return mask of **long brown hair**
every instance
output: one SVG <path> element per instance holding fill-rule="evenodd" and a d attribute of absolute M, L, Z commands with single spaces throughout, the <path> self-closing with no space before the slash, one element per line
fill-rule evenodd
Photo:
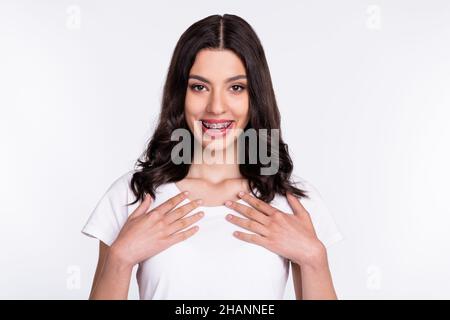
<path fill-rule="evenodd" d="M 131 188 L 136 197 L 135 204 L 138 200 L 142 200 L 146 192 L 154 198 L 156 189 L 160 185 L 181 180 L 188 174 L 190 164 L 174 164 L 171 160 L 171 154 L 173 147 L 179 142 L 171 140 L 171 135 L 174 130 L 180 128 L 189 129 L 184 116 L 185 98 L 189 73 L 198 52 L 206 48 L 231 50 L 241 59 L 246 69 L 248 81 L 250 119 L 244 131 L 250 128 L 257 130 L 267 128 L 267 144 L 270 151 L 271 129 L 280 129 L 280 115 L 277 105 L 268 66 L 263 48 L 254 30 L 245 20 L 235 15 L 226 14 L 222 15 L 211 15 L 191 25 L 181 36 L 175 47 L 164 86 L 162 104 L 157 127 L 145 150 L 135 164 L 136 170 L 130 182 Z M 254 196 L 266 202 L 272 201 L 276 193 L 284 195 L 288 191 L 299 197 L 309 198 L 304 190 L 295 187 L 291 179 L 293 164 L 288 151 L 288 146 L 283 141 L 279 130 L 279 147 L 278 154 L 279 168 L 275 175 L 261 175 L 259 170 L 265 166 L 258 160 L 256 164 L 244 163 L 239 165 L 240 174 L 247 180 Z M 191 141 L 195 140 L 191 131 Z M 245 149 L 248 154 L 247 145 Z"/>

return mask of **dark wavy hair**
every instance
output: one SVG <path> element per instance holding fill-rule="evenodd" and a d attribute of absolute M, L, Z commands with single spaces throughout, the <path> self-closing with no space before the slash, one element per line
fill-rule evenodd
<path fill-rule="evenodd" d="M 171 160 L 172 150 L 178 141 L 171 141 L 171 134 L 175 129 L 182 128 L 189 130 L 193 142 L 194 137 L 187 124 L 184 115 L 185 98 L 189 73 L 198 52 L 203 49 L 227 49 L 233 51 L 242 61 L 246 70 L 248 81 L 249 103 L 249 121 L 244 131 L 253 127 L 257 132 L 261 129 L 267 129 L 267 150 L 271 150 L 271 129 L 280 129 L 280 115 L 277 105 L 268 66 L 263 48 L 257 35 L 250 25 L 243 19 L 235 15 L 226 14 L 222 15 L 211 15 L 191 25 L 181 36 L 174 50 L 163 91 L 163 96 L 161 110 L 156 128 L 145 150 L 136 163 L 130 186 L 137 199 L 129 205 L 143 199 L 146 192 L 154 198 L 156 189 L 160 185 L 181 180 L 188 174 L 190 164 L 174 164 Z M 268 202 L 272 201 L 276 193 L 283 195 L 288 191 L 299 197 L 309 198 L 305 190 L 298 189 L 291 180 L 293 164 L 288 152 L 288 146 L 283 141 L 279 130 L 279 169 L 275 175 L 260 175 L 260 169 L 265 166 L 257 158 L 257 163 L 253 164 L 248 163 L 248 145 L 245 146 L 245 163 L 239 165 L 239 169 L 242 176 L 247 179 L 252 194 L 263 201 Z M 262 139 L 257 134 L 257 140 Z"/>

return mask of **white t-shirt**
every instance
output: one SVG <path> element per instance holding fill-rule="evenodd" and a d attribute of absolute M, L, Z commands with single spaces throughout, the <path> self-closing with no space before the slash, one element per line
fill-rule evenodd
<path fill-rule="evenodd" d="M 224 219 L 227 213 L 246 217 L 222 205 L 213 207 L 201 206 L 187 214 L 186 217 L 203 210 L 206 215 L 193 225 L 201 227 L 194 235 L 170 247 L 156 255 L 140 263 L 136 274 L 140 299 L 221 299 L 225 300 L 234 299 L 283 299 L 284 292 L 289 272 L 289 261 L 263 247 L 238 239 L 232 235 L 233 231 L 238 230 L 248 233 L 252 233 Z M 100 200 L 83 228 L 82 233 L 100 240 L 109 246 L 113 243 L 128 217 L 139 204 L 139 202 L 127 207 L 125 204 L 136 200 L 129 186 L 134 169 L 116 179 Z M 344 239 L 317 190 L 303 178 L 294 175 L 294 180 L 301 182 L 296 186 L 308 191 L 311 199 L 301 198 L 301 203 L 310 214 L 318 237 L 326 247 Z M 175 183 L 167 183 L 156 188 L 156 198 L 150 207 L 155 207 L 175 195 L 181 192 Z M 285 197 L 277 194 L 270 204 L 288 214 L 293 213 Z M 186 198 L 179 206 L 189 202 Z M 245 201 L 239 199 L 240 203 L 248 205 Z"/>

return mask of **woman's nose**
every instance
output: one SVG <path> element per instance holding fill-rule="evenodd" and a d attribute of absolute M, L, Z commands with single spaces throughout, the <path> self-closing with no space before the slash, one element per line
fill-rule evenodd
<path fill-rule="evenodd" d="M 226 104 L 220 92 L 213 92 L 210 99 L 207 107 L 207 111 L 214 114 L 221 114 L 225 112 L 226 112 Z"/>

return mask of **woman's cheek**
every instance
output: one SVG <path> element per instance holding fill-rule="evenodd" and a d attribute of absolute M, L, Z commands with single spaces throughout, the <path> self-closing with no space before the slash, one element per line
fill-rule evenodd
<path fill-rule="evenodd" d="M 196 95 L 191 93 L 187 96 L 186 100 L 186 104 L 188 108 L 193 114 L 197 114 L 203 112 L 207 103 L 207 98 L 203 96 L 199 95 Z"/>
<path fill-rule="evenodd" d="M 239 98 L 241 99 L 235 99 L 232 103 L 231 107 L 232 111 L 232 113 L 236 119 L 240 119 L 238 120 L 243 123 L 247 120 L 248 116 L 249 107 L 248 103 L 248 99 L 244 98 Z"/>
<path fill-rule="evenodd" d="M 191 98 L 187 99 L 186 98 L 185 110 L 188 115 L 195 118 L 197 117 L 197 115 L 201 113 L 203 108 L 202 107 L 202 102 L 197 99 Z"/>

